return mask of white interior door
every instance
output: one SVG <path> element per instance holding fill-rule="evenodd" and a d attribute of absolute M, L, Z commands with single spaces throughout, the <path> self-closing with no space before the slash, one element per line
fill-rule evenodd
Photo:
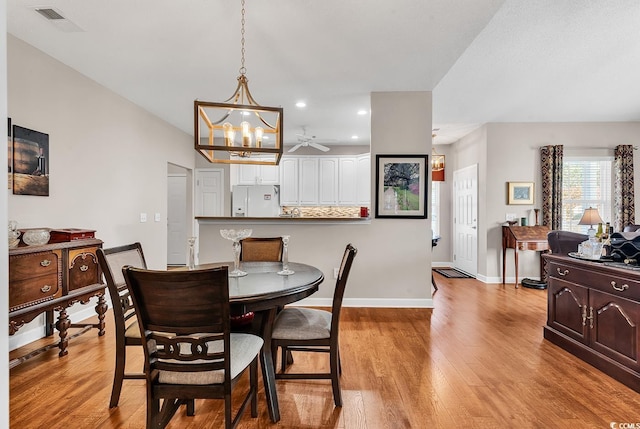
<path fill-rule="evenodd" d="M 454 171 L 453 177 L 454 183 L 454 222 L 453 227 L 454 231 L 454 267 L 476 277 L 477 273 L 477 238 L 478 224 L 477 220 L 478 176 L 478 167 L 475 163 L 474 165 L 458 170 Z"/>
<path fill-rule="evenodd" d="M 197 169 L 195 174 L 196 184 L 196 216 L 223 216 L 224 210 L 224 175 L 223 169 Z"/>
<path fill-rule="evenodd" d="M 187 234 L 187 213 L 188 209 L 187 204 L 187 174 L 170 174 L 168 177 L 168 197 L 167 220 L 167 265 L 186 265 Z"/>

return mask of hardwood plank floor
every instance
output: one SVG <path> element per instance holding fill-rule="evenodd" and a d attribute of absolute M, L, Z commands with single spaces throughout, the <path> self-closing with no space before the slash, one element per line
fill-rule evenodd
<path fill-rule="evenodd" d="M 268 418 L 263 389 L 259 393 L 259 417 L 253 420 L 247 412 L 240 423 L 239 428 L 338 428 L 342 429 L 459 428 L 609 428 L 612 422 L 640 422 L 640 395 L 543 339 L 543 329 L 546 319 L 546 291 L 482 283 L 473 279 L 448 279 L 436 274 L 439 289 L 434 296 L 435 309 L 396 309 L 344 308 L 341 328 L 343 408 L 334 408 L 330 384 L 326 381 L 277 381 L 282 420 L 273 425 Z M 10 376 L 10 420 L 12 428 L 143 428 L 145 424 L 145 382 L 138 380 L 125 380 L 119 407 L 108 409 L 112 379 L 114 339 L 109 318 L 107 335 L 99 339 L 93 330 L 71 341 L 68 357 L 58 358 L 56 349 L 46 352 L 14 368 Z M 169 428 L 222 428 L 222 401 L 200 401 L 196 402 L 196 416 L 187 417 L 182 409 L 170 423 Z M 326 356 L 296 354 L 295 367 L 327 368 Z M 137 371 L 143 364 L 140 352 L 129 360 L 129 371 Z M 49 340 L 42 340 L 11 353 L 12 358 L 25 353 Z"/>

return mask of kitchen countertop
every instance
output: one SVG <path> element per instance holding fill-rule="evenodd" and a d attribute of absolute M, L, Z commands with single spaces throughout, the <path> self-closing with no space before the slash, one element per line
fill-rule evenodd
<path fill-rule="evenodd" d="M 368 224 L 371 222 L 371 218 L 351 217 L 290 217 L 286 216 L 278 217 L 220 217 L 196 216 L 195 219 L 202 223 L 228 223 L 232 222 L 237 223 L 250 223 L 254 224 L 261 223 L 351 223 Z"/>

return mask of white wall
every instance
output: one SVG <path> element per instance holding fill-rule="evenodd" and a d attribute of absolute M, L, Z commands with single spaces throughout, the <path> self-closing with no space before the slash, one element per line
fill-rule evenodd
<path fill-rule="evenodd" d="M 221 238 L 219 232 L 220 228 L 251 227 L 255 236 L 274 236 L 290 234 L 290 260 L 312 264 L 322 270 L 326 278 L 319 291 L 311 298 L 327 301 L 332 296 L 335 281 L 332 277 L 333 268 L 338 266 L 346 244 L 351 243 L 359 249 L 350 275 L 349 284 L 345 293 L 345 305 L 382 306 L 432 306 L 430 287 L 432 253 L 431 246 L 431 224 L 429 219 L 373 219 L 370 224 L 314 225 L 292 223 L 284 225 L 235 225 L 231 223 L 213 223 L 200 225 L 199 259 L 201 263 L 232 259 L 230 242 Z M 371 116 L 372 193 L 375 193 L 375 154 L 431 154 L 431 92 L 383 92 L 371 94 Z"/>
<path fill-rule="evenodd" d="M 84 228 L 96 230 L 96 237 L 104 240 L 104 248 L 136 241 L 142 242 L 149 267 L 166 268 L 167 242 L 167 172 L 169 163 L 193 169 L 195 162 L 192 138 L 151 114 L 18 39 L 8 35 L 8 114 L 14 124 L 49 134 L 50 156 L 50 197 L 8 195 L 8 218 L 18 221 L 19 227 Z M 10 338 L 12 348 L 21 344 L 21 334 L 39 332 L 44 320 L 40 317 Z M 73 313 L 93 306 L 74 305 L 69 312 L 73 318 Z M 139 223 L 142 212 L 148 215 L 148 223 Z M 155 212 L 162 214 L 160 223 L 153 220 Z M 184 108 L 189 109 L 191 101 L 187 101 Z"/>
<path fill-rule="evenodd" d="M 501 226 L 504 222 L 506 213 L 514 213 L 519 217 L 529 216 L 533 222 L 532 208 L 541 208 L 540 146 L 564 144 L 565 154 L 586 154 L 599 155 L 604 152 L 612 155 L 614 147 L 622 143 L 640 146 L 640 122 L 615 123 L 495 123 L 487 124 L 454 144 L 454 163 L 456 169 L 479 162 L 479 254 L 478 278 L 489 283 L 501 283 L 502 259 Z M 535 204 L 530 206 L 508 205 L 506 197 L 506 184 L 511 181 L 530 181 L 535 183 Z M 529 277 L 534 278 L 540 277 L 538 252 L 521 251 L 519 255 L 519 278 Z M 640 207 L 640 155 L 635 151 L 636 208 Z M 506 264 L 508 281 L 513 282 L 515 273 L 513 255 L 513 250 L 508 250 Z"/>

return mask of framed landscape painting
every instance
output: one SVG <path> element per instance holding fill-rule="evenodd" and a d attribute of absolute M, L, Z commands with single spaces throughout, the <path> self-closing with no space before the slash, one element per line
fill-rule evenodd
<path fill-rule="evenodd" d="M 376 155 L 376 197 L 375 218 L 407 218 L 422 219 L 427 218 L 427 175 L 428 155 Z"/>

